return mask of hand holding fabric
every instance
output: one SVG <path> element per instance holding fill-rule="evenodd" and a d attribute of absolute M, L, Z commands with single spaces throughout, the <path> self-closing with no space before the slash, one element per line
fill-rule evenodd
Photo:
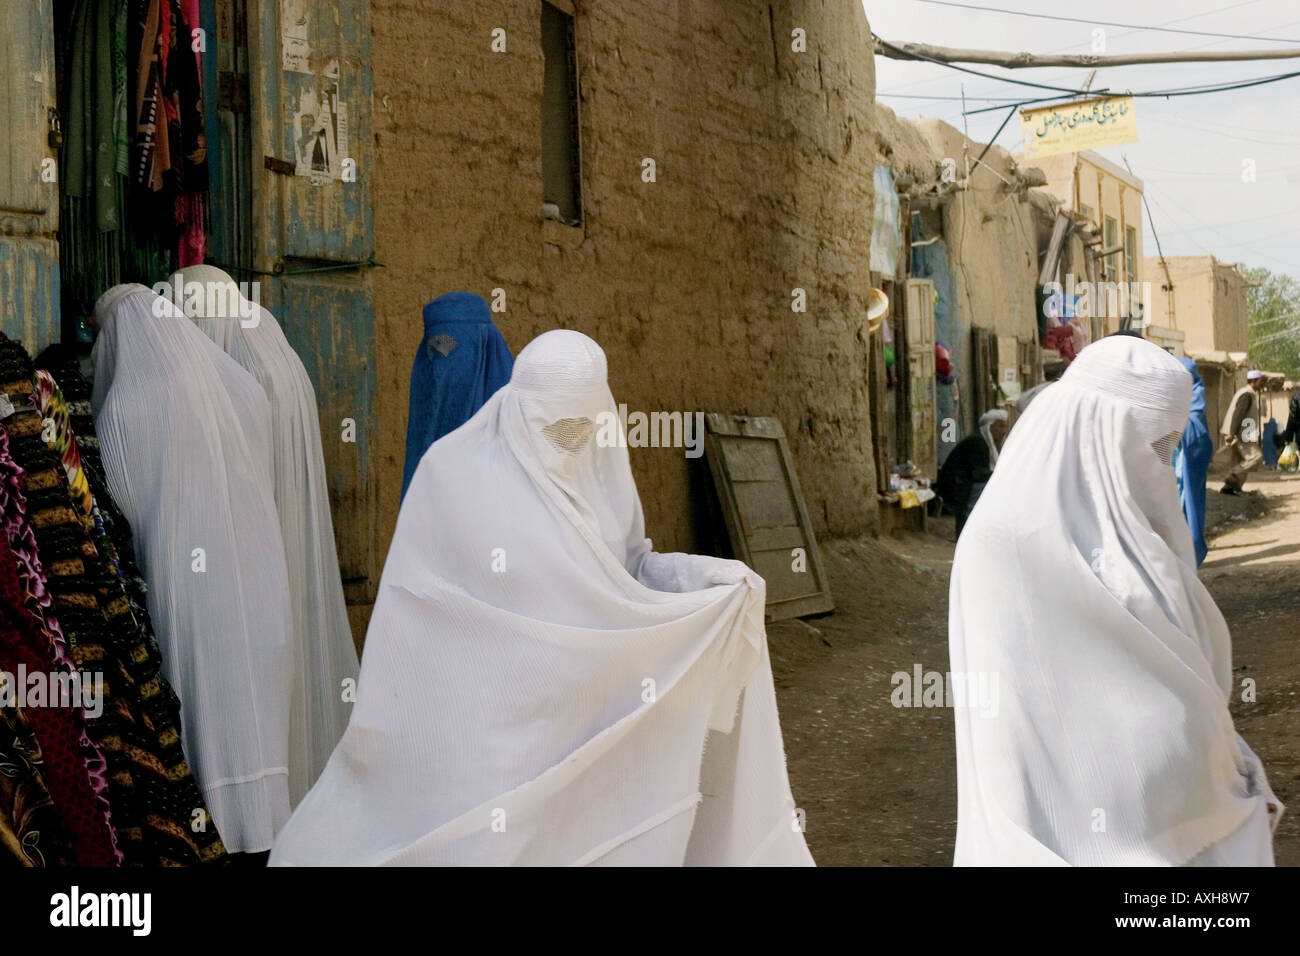
<path fill-rule="evenodd" d="M 1267 805 L 1270 831 L 1275 833 L 1279 822 L 1285 811 L 1285 807 L 1273 792 L 1261 760 L 1249 746 L 1241 735 L 1237 733 L 1237 741 L 1246 763 L 1246 769 L 1244 774 L 1247 778 L 1249 791 L 1253 795 L 1263 796 Z"/>
<path fill-rule="evenodd" d="M 732 585 L 747 582 L 754 588 L 764 587 L 764 581 L 742 561 L 681 553 L 661 553 L 646 551 L 629 560 L 628 571 L 642 584 L 654 590 L 675 593 L 703 590 L 716 586 Z"/>

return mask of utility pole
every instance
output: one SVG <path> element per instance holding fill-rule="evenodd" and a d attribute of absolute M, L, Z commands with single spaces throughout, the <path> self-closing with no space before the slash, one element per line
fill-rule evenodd
<path fill-rule="evenodd" d="M 1166 282 L 1164 289 L 1166 293 L 1167 311 L 1168 318 L 1171 328 L 1177 329 L 1174 295 L 1174 286 L 1166 257 L 1164 256 L 1149 204 L 1144 191 L 1142 195 L 1143 204 L 1157 247 L 1160 263 L 1165 274 Z M 1125 154 L 1121 154 L 1123 161 L 1130 174 L 1134 174 Z"/>
<path fill-rule="evenodd" d="M 900 60 L 924 60 L 951 63 L 961 62 L 986 64 L 1012 69 L 1062 66 L 1067 67 L 1097 68 L 1143 64 L 1244 61 L 1300 58 L 1300 48 L 1247 51 L 1195 51 L 1105 55 L 1083 54 L 1074 55 L 1038 54 L 952 48 L 920 43 L 893 43 L 874 37 L 874 51 L 877 55 Z"/>

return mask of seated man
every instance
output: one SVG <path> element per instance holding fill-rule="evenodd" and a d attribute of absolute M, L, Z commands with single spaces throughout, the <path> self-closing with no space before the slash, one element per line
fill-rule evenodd
<path fill-rule="evenodd" d="M 944 501 L 947 509 L 956 516 L 956 531 L 959 536 L 985 485 L 991 476 L 1001 447 L 1009 430 L 1007 411 L 994 408 L 980 417 L 978 431 L 959 441 L 941 467 L 935 489 Z"/>

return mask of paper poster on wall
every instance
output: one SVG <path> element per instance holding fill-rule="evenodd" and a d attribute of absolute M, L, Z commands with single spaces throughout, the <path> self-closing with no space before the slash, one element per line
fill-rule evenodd
<path fill-rule="evenodd" d="M 309 15 L 308 0 L 281 0 L 282 68 L 287 72 L 310 73 L 308 34 Z"/>
<path fill-rule="evenodd" d="M 339 66 L 337 60 L 331 60 L 322 76 L 323 86 L 301 93 L 294 121 L 296 175 L 309 177 L 316 186 L 332 180 L 343 180 L 343 161 L 348 145 L 348 120 L 346 104 L 339 98 Z"/>
<path fill-rule="evenodd" d="M 900 249 L 899 202 L 890 167 L 877 164 L 874 169 L 874 198 L 872 232 L 870 255 L 870 270 L 891 278 L 896 274 Z"/>

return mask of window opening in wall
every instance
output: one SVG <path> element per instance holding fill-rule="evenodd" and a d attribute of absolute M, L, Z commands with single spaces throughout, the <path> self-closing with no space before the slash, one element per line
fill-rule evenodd
<path fill-rule="evenodd" d="M 1103 248 L 1108 249 L 1113 249 L 1117 242 L 1117 221 L 1112 217 L 1107 216 L 1104 221 Z M 1117 278 L 1116 253 L 1109 253 L 1104 260 L 1104 281 L 1113 281 Z"/>
<path fill-rule="evenodd" d="M 542 161 L 544 210 L 548 218 L 556 219 L 570 225 L 580 225 L 582 221 L 577 69 L 573 17 L 549 3 L 542 2 L 541 35 L 544 63 L 542 114 Z"/>
<path fill-rule="evenodd" d="M 1137 286 L 1137 242 L 1136 229 L 1132 227 L 1125 227 L 1125 272 L 1129 290 L 1128 313 L 1132 316 L 1142 315 L 1142 308 L 1140 300 L 1140 292 Z"/>

